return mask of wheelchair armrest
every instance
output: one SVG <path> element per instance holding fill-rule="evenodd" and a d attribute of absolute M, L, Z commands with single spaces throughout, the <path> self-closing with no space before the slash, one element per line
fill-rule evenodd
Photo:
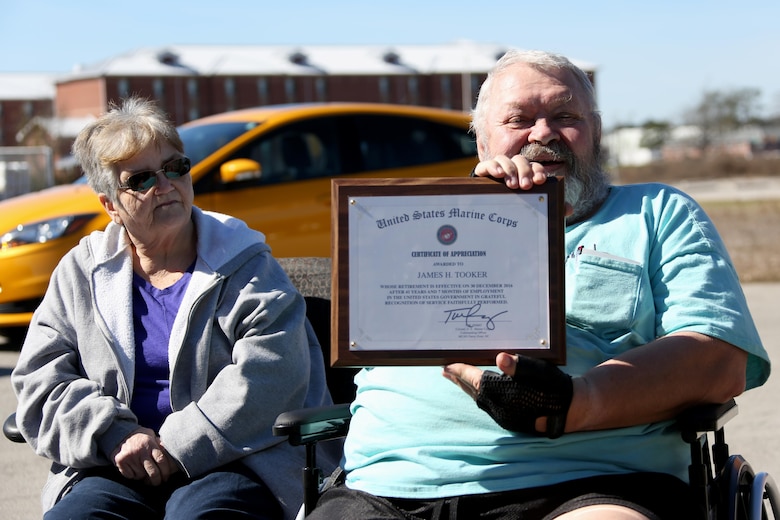
<path fill-rule="evenodd" d="M 9 415 L 6 419 L 3 424 L 3 432 L 7 439 L 13 442 L 20 443 L 26 442 L 19 429 L 16 422 L 16 413 L 14 412 Z"/>
<path fill-rule="evenodd" d="M 273 427 L 273 435 L 278 436 L 287 436 L 290 443 L 295 446 L 308 444 L 326 440 L 341 438 L 346 436 L 351 418 L 350 404 L 338 404 L 324 407 L 302 409 L 285 412 L 278 416 Z"/>
<path fill-rule="evenodd" d="M 738 408 L 734 398 L 723 404 L 707 404 L 694 406 L 680 414 L 677 418 L 677 424 L 682 434 L 684 440 L 689 443 L 695 442 L 698 437 L 703 433 L 708 432 L 715 432 L 722 429 L 726 423 L 738 414 Z"/>

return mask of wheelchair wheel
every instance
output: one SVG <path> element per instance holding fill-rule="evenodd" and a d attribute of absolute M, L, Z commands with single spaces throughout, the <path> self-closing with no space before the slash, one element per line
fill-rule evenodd
<path fill-rule="evenodd" d="M 775 484 L 771 477 L 765 473 L 756 474 L 751 466 L 739 455 L 732 455 L 723 469 L 718 486 L 721 498 L 716 519 L 721 520 L 766 520 L 777 518 L 778 494 Z M 772 517 L 767 515 L 768 511 L 766 505 L 768 499 Z"/>
<path fill-rule="evenodd" d="M 771 519 L 776 520 L 780 517 L 780 493 L 772 477 L 767 472 L 761 472 L 756 474 L 752 484 L 751 503 L 751 518 L 767 520 Z M 771 512 L 771 517 L 767 514 Z"/>
<path fill-rule="evenodd" d="M 720 478 L 721 482 L 720 490 L 721 494 L 720 508 L 716 517 L 719 520 L 759 520 L 767 518 L 760 501 L 757 514 L 755 510 L 753 499 L 763 501 L 763 491 L 759 497 L 753 497 L 753 484 L 756 476 L 751 466 L 739 455 L 733 455 L 729 459 Z"/>

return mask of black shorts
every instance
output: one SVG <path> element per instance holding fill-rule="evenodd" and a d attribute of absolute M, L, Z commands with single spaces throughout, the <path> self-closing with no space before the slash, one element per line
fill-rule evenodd
<path fill-rule="evenodd" d="M 343 483 L 324 492 L 309 520 L 325 519 L 360 520 L 370 518 L 376 520 L 435 520 L 445 518 L 474 519 L 550 520 L 562 514 L 590 505 L 615 504 L 633 509 L 654 520 L 689 520 L 700 515 L 695 497 L 689 485 L 673 476 L 655 473 L 632 473 L 584 478 L 553 485 L 528 489 L 435 499 L 406 499 L 377 497 L 347 488 Z"/>

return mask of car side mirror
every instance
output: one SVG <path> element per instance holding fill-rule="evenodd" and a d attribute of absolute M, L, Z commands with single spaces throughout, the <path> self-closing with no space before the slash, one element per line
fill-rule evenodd
<path fill-rule="evenodd" d="M 223 163 L 220 168 L 220 178 L 222 183 L 226 184 L 234 182 L 251 180 L 260 178 L 262 174 L 262 168 L 259 162 L 250 159 L 240 158 Z"/>

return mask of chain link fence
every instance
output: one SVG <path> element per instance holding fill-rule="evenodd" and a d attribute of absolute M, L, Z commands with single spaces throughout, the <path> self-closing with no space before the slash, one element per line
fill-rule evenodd
<path fill-rule="evenodd" d="M 0 147 L 0 200 L 8 198 L 53 186 L 55 181 L 54 177 L 53 156 L 51 148 L 46 146 L 21 146 L 17 147 Z"/>

